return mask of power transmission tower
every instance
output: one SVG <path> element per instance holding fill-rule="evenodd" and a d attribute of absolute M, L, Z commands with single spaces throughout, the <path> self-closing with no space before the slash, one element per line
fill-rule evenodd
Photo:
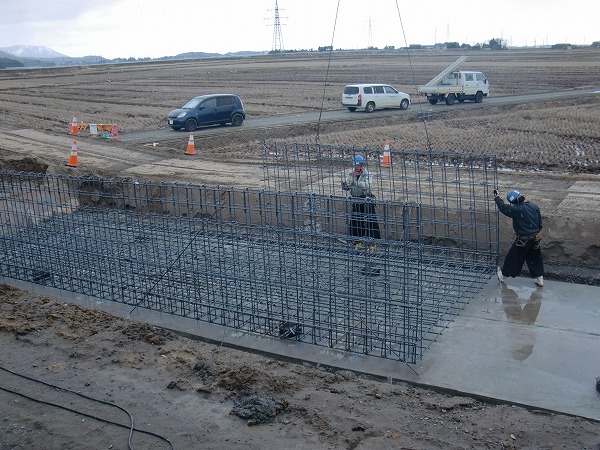
<path fill-rule="evenodd" d="M 279 12 L 278 1 L 276 0 L 275 2 L 274 17 L 274 21 L 273 25 L 274 29 L 273 36 L 272 50 L 276 52 L 280 52 L 284 50 L 284 48 L 281 28 L 281 24 Z"/>

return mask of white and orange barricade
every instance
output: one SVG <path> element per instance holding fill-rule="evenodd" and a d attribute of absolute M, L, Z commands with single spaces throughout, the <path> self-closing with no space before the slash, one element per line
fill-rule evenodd
<path fill-rule="evenodd" d="M 115 124 L 111 124 L 110 133 L 110 138 L 113 140 L 119 140 L 118 135 L 119 137 L 119 133 L 118 126 Z"/>
<path fill-rule="evenodd" d="M 85 122 L 78 123 L 76 118 L 74 115 L 70 128 L 70 134 L 76 135 L 80 132 L 89 131 L 90 135 L 94 135 L 115 140 L 119 140 L 119 129 L 117 125 L 113 123 L 83 123 Z"/>

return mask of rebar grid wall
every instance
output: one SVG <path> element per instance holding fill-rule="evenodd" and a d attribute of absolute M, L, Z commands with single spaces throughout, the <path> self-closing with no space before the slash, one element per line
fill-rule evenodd
<path fill-rule="evenodd" d="M 1 200 L 0 275 L 217 324 L 267 336 L 289 338 L 341 350 L 415 363 L 467 300 L 480 288 L 483 278 L 487 278 L 496 255 L 474 249 L 455 251 L 447 242 L 439 248 L 422 233 L 429 225 L 418 202 L 378 200 L 377 211 L 383 237 L 377 251 L 355 251 L 347 231 L 353 200 L 331 193 L 320 193 L 313 189 L 283 191 L 238 189 L 167 183 L 152 183 L 7 172 L 0 172 Z M 265 164 L 265 170 L 283 181 L 282 171 L 300 170 Z M 311 175 L 328 173 L 310 168 Z"/>
<path fill-rule="evenodd" d="M 355 155 L 363 156 L 373 181 L 373 191 L 379 202 L 383 201 L 417 203 L 422 211 L 421 230 L 426 252 L 440 264 L 459 265 L 466 261 L 495 265 L 497 261 L 499 223 L 494 204 L 491 200 L 494 187 L 498 185 L 496 156 L 465 154 L 455 152 L 389 149 L 390 162 L 387 166 L 382 163 L 384 150 L 380 148 L 374 149 L 311 144 L 263 142 L 264 177 L 266 189 L 274 191 L 299 192 L 309 192 L 335 196 L 347 196 L 340 186 L 345 173 L 353 170 L 352 162 Z M 387 240 L 396 240 L 400 237 L 388 227 L 389 234 L 383 237 Z"/>

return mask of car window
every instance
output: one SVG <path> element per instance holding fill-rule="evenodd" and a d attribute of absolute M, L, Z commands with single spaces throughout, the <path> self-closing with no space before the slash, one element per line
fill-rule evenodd
<path fill-rule="evenodd" d="M 344 94 L 347 95 L 357 95 L 359 92 L 359 88 L 356 86 L 346 86 L 344 89 Z"/>
<path fill-rule="evenodd" d="M 197 107 L 199 105 L 200 101 L 199 99 L 195 98 L 188 101 L 184 106 L 183 104 L 182 109 L 193 109 Z"/>
<path fill-rule="evenodd" d="M 216 107 L 217 103 L 217 99 L 213 97 L 213 98 L 206 99 L 202 104 L 201 106 L 205 108 L 212 108 Z"/>
<path fill-rule="evenodd" d="M 465 74 L 465 81 L 474 81 L 473 76 L 473 74 Z"/>
<path fill-rule="evenodd" d="M 221 97 L 217 97 L 217 106 L 230 106 L 234 104 L 234 97 L 230 96 L 219 96 Z"/>
<path fill-rule="evenodd" d="M 391 86 L 384 86 L 385 92 L 391 94 L 395 94 L 399 92 Z"/>
<path fill-rule="evenodd" d="M 476 80 L 479 81 L 484 81 L 485 79 L 484 75 L 481 73 L 477 73 L 476 76 Z"/>
<path fill-rule="evenodd" d="M 379 94 L 384 93 L 384 87 L 382 86 L 374 86 L 374 91 Z"/>
<path fill-rule="evenodd" d="M 364 87 L 364 93 L 367 94 L 372 94 L 373 92 L 373 91 L 372 87 Z"/>
<path fill-rule="evenodd" d="M 453 72 L 446 77 L 442 83 L 442 85 L 454 85 L 458 84 L 458 80 L 461 79 L 461 73 L 459 72 Z"/>

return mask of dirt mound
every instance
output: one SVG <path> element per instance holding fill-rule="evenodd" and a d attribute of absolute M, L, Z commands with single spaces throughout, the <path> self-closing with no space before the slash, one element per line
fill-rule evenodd
<path fill-rule="evenodd" d="M 234 402 L 233 413 L 238 416 L 244 419 L 247 419 L 247 425 L 253 425 L 262 424 L 270 422 L 280 413 L 286 410 L 288 406 L 287 401 L 268 397 L 252 396 L 239 402 Z"/>
<path fill-rule="evenodd" d="M 0 170 L 22 172 L 35 173 L 39 173 L 43 174 L 46 173 L 50 165 L 35 158 L 26 157 L 27 158 L 5 159 L 0 158 Z"/>

